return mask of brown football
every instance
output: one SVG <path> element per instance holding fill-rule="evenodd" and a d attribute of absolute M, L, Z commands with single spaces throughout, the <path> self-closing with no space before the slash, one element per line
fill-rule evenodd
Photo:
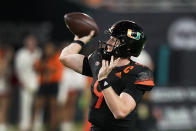
<path fill-rule="evenodd" d="M 94 19 L 88 15 L 84 13 L 78 12 L 71 12 L 73 13 L 68 13 L 64 15 L 64 17 L 65 23 L 69 30 L 74 34 L 80 37 L 81 37 L 85 36 L 89 34 L 91 30 L 94 30 L 95 31 L 95 35 L 97 35 L 99 31 L 99 29 Z"/>

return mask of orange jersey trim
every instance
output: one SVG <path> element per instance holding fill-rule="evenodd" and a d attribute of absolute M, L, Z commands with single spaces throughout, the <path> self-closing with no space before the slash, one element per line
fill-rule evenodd
<path fill-rule="evenodd" d="M 121 74 L 123 73 L 119 72 L 114 74 L 118 77 L 121 78 L 122 75 Z"/>
<path fill-rule="evenodd" d="M 151 81 L 140 81 L 134 83 L 136 84 L 145 85 L 150 86 L 154 86 L 154 81 L 150 80 Z"/>

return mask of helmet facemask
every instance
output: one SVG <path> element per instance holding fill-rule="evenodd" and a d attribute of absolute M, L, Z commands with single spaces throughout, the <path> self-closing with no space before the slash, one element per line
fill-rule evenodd
<path fill-rule="evenodd" d="M 103 41 L 99 41 L 99 48 L 103 49 L 101 50 L 102 52 L 102 59 L 109 61 L 110 61 L 112 55 L 113 56 L 116 57 L 114 58 L 118 57 L 118 46 L 120 45 L 117 44 L 117 40 L 114 45 L 107 44 L 107 43 Z M 109 52 L 108 47 L 110 47 L 111 48 Z"/>

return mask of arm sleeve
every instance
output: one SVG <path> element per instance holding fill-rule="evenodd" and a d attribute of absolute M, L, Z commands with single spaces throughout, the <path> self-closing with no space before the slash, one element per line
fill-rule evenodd
<path fill-rule="evenodd" d="M 140 72 L 138 72 L 136 76 L 131 75 L 127 75 L 124 79 L 125 87 L 126 88 L 122 91 L 125 92 L 129 94 L 133 97 L 137 104 L 139 101 L 140 103 L 140 99 L 141 101 L 143 94 L 146 92 L 144 91 L 149 91 L 154 87 L 154 83 L 152 71 L 151 70 L 147 68 L 142 68 Z"/>
<path fill-rule="evenodd" d="M 127 93 L 132 96 L 136 103 L 137 104 L 140 102 L 145 92 L 145 91 L 139 89 L 135 87 L 131 87 L 129 88 L 125 88 L 123 92 Z"/>
<path fill-rule="evenodd" d="M 83 61 L 83 65 L 82 74 L 83 75 L 92 77 L 92 72 L 90 66 L 89 61 L 87 57 L 85 57 Z"/>

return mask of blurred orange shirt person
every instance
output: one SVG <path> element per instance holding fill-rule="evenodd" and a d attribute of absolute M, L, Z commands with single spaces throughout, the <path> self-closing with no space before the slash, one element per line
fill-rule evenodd
<path fill-rule="evenodd" d="M 51 83 L 57 83 L 61 80 L 63 67 L 61 63 L 59 61 L 59 57 L 60 53 L 58 53 L 60 52 L 56 53 L 52 56 L 48 58 L 47 58 L 44 60 L 38 61 L 36 64 L 36 68 L 38 69 L 39 73 L 39 80 L 40 84 Z"/>
<path fill-rule="evenodd" d="M 51 131 L 53 131 L 57 130 L 57 121 L 58 123 L 57 112 L 56 99 L 57 93 L 59 89 L 59 83 L 62 77 L 62 73 L 63 67 L 59 61 L 59 58 L 60 52 L 57 52 L 55 45 L 55 43 L 51 42 L 46 42 L 43 48 L 43 54 L 41 59 L 36 63 L 35 68 L 36 69 L 37 69 L 39 76 L 40 87 L 37 93 L 37 97 L 35 101 L 34 116 L 34 120 L 39 119 L 40 111 L 41 110 L 43 110 L 47 102 L 50 105 L 49 108 L 45 108 L 49 110 L 49 127 Z M 37 129 L 37 128 L 34 130 L 42 130 L 41 127 L 37 127 L 41 129 Z"/>

